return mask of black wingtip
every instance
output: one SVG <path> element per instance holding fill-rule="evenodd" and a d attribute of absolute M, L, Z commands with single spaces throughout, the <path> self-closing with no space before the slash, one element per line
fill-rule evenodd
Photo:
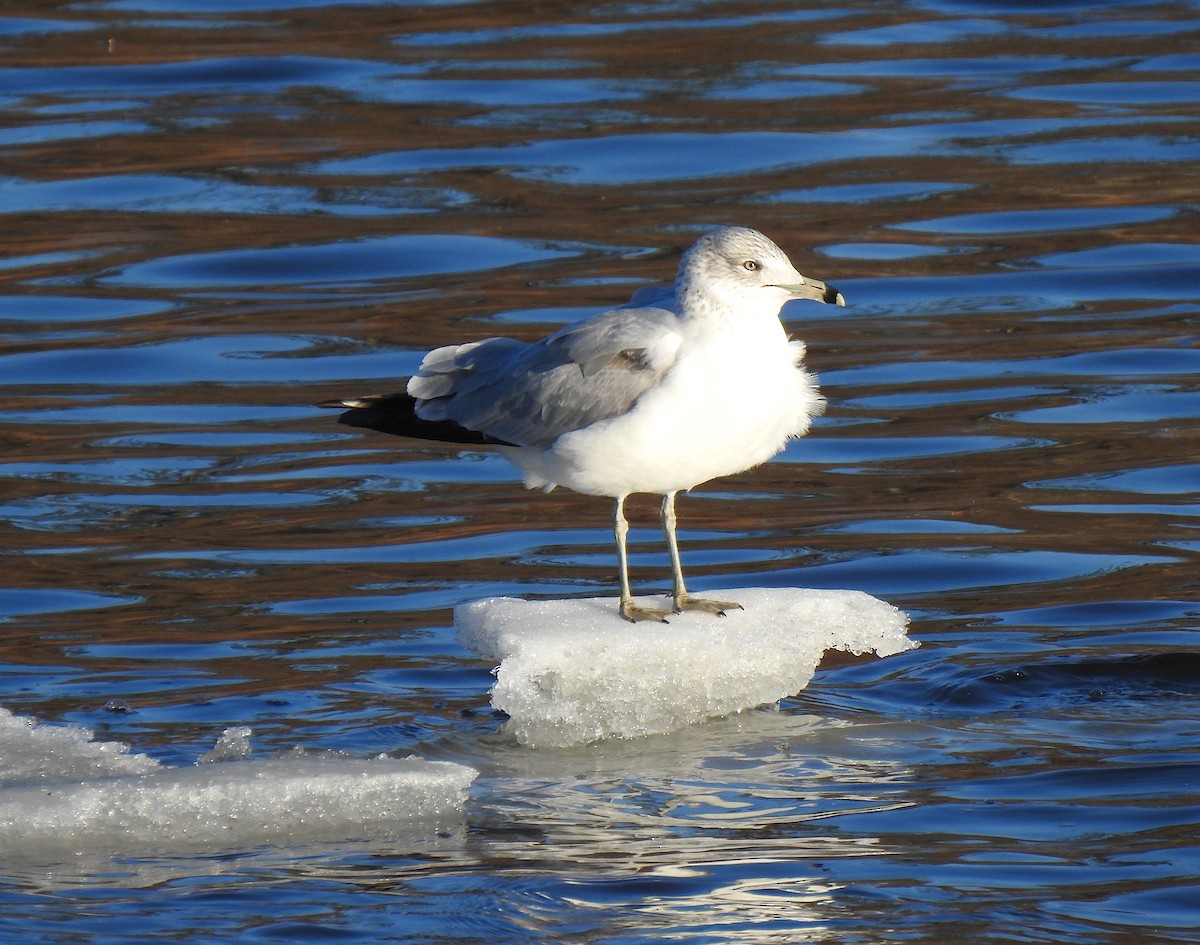
<path fill-rule="evenodd" d="M 374 395 L 358 398 L 323 401 L 315 406 L 333 408 L 348 408 L 338 417 L 338 422 L 350 426 L 369 429 L 388 434 L 438 442 L 469 445 L 504 445 L 502 441 L 479 432 L 467 429 L 452 421 L 428 421 L 416 416 L 416 401 L 405 392 L 385 395 Z"/>

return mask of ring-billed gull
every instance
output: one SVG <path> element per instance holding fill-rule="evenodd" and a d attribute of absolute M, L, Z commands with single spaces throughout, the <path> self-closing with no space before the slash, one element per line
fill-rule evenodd
<path fill-rule="evenodd" d="M 779 452 L 789 438 L 802 436 L 825 405 L 813 377 L 803 368 L 804 343 L 790 340 L 778 315 L 790 298 L 845 305 L 837 289 L 801 275 L 775 243 L 754 229 L 727 226 L 704 235 L 681 258 L 672 302 L 662 306 L 629 305 L 584 319 L 533 343 L 496 337 L 429 351 L 403 393 L 324 402 L 321 406 L 350 408 L 339 418 L 343 423 L 411 437 L 456 443 L 493 445 L 523 471 L 526 487 L 550 490 L 556 486 L 615 499 L 614 524 L 620 579 L 619 615 L 630 621 L 665 620 L 672 613 L 695 609 L 719 615 L 740 604 L 692 597 L 685 588 L 676 534 L 675 502 L 678 491 L 761 464 Z M 661 515 L 673 572 L 672 609 L 635 605 L 629 586 L 624 501 L 632 493 L 662 494 Z"/>

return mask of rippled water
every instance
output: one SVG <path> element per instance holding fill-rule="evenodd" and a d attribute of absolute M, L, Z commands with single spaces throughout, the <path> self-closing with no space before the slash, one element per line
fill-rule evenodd
<path fill-rule="evenodd" d="M 0 932 L 15 942 L 331 940 L 409 942 L 1193 941 L 1200 924 L 1200 602 L 1200 477 L 1199 4 L 912 0 L 887 4 L 655 2 L 594 8 L 483 2 L 343 5 L 302 0 L 17 2 L 0 17 L 0 512 L 0 706 L 44 721 L 79 724 L 169 764 L 191 764 L 227 726 L 250 725 L 260 755 L 297 747 L 461 760 L 482 770 L 461 827 L 435 836 L 286 851 L 145 852 L 2 869 Z M 884 660 L 830 665 L 785 705 L 655 739 L 541 753 L 506 742 L 487 703 L 490 667 L 455 644 L 448 609 L 479 596 L 608 594 L 615 580 L 606 503 L 566 493 L 529 494 L 499 458 L 348 431 L 310 402 L 394 386 L 432 345 L 502 332 L 529 338 L 671 277 L 678 252 L 709 226 L 733 221 L 764 229 L 809 273 L 839 285 L 849 309 L 796 304 L 787 313 L 831 402 L 827 417 L 775 462 L 681 499 L 685 559 L 696 588 L 758 584 L 863 589 L 910 611 L 921 650 Z M 651 500 L 634 504 L 634 565 L 641 585 L 670 581 Z"/>

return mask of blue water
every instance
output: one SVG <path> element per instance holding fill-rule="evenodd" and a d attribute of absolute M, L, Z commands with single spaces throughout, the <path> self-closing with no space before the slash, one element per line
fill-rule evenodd
<path fill-rule="evenodd" d="M 1200 4 L 958 1 L 707 5 L 679 0 L 593 9 L 476 3 L 114 2 L 18 5 L 0 17 L 0 530 L 0 707 L 50 723 L 76 723 L 170 765 L 191 765 L 228 726 L 250 725 L 259 757 L 298 748 L 455 760 L 481 770 L 459 827 L 430 836 L 282 849 L 128 850 L 46 862 L 0 863 L 0 937 L 9 942 L 271 941 L 639 943 L 1192 942 L 1200 932 L 1200 250 L 1197 233 Z M 527 494 L 501 459 L 348 430 L 311 402 L 395 387 L 431 346 L 504 332 L 529 339 L 671 277 L 678 252 L 706 228 L 726 222 L 762 228 L 808 273 L 843 290 L 848 309 L 793 304 L 785 313 L 831 403 L 813 433 L 766 467 L 701 487 L 680 500 L 685 562 L 695 588 L 791 585 L 865 590 L 909 611 L 921 649 L 880 661 L 833 661 L 785 704 L 661 737 L 564 751 L 529 751 L 505 739 L 487 701 L 492 668 L 455 642 L 449 608 L 484 596 L 597 596 L 615 584 L 607 503 L 565 493 Z M 668 566 L 649 499 L 633 503 L 632 562 L 639 587 L 666 587 Z"/>

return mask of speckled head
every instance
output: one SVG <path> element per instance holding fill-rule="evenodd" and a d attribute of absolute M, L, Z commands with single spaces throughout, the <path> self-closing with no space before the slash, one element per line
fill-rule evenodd
<path fill-rule="evenodd" d="M 795 297 L 839 305 L 846 304 L 840 292 L 822 282 L 802 276 L 781 249 L 770 239 L 756 230 L 744 227 L 724 227 L 704 235 L 682 256 L 676 284 L 676 293 L 680 314 L 698 314 L 717 308 L 735 309 L 747 306 L 777 314 L 783 303 Z"/>

